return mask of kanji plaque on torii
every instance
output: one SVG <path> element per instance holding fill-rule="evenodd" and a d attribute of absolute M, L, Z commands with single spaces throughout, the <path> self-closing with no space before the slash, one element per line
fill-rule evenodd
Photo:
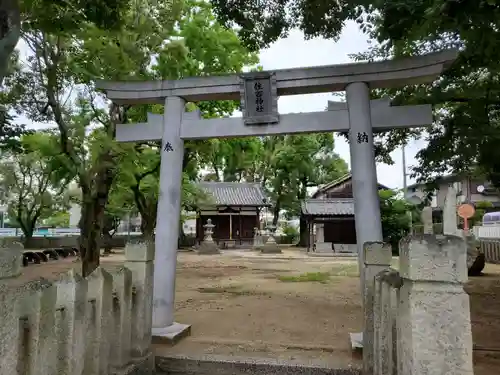
<path fill-rule="evenodd" d="M 275 73 L 267 72 L 253 72 L 241 75 L 240 89 L 241 101 L 241 108 L 245 125 L 265 125 L 279 122 L 279 115 L 277 105 L 277 98 L 276 77 Z"/>

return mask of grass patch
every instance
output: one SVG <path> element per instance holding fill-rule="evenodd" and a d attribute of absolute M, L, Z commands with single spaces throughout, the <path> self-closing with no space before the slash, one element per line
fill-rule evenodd
<path fill-rule="evenodd" d="M 326 272 L 309 272 L 304 274 L 296 275 L 278 275 L 277 277 L 279 281 L 286 282 L 317 282 L 324 283 L 328 282 L 330 277 L 330 273 Z"/>
<path fill-rule="evenodd" d="M 216 286 L 214 287 L 203 287 L 197 288 L 198 292 L 202 293 L 219 294 L 223 294 L 235 296 L 246 296 L 261 295 L 265 295 L 266 293 L 258 291 L 249 290 L 245 290 L 240 287 L 242 286 Z"/>
<path fill-rule="evenodd" d="M 330 271 L 330 275 L 336 277 L 358 277 L 359 275 L 358 265 L 356 264 L 340 264 L 342 265 L 337 265 Z"/>

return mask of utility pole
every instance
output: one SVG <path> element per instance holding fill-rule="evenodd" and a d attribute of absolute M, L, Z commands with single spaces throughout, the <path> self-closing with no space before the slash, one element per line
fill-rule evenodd
<path fill-rule="evenodd" d="M 405 199 L 406 199 L 407 193 L 407 177 L 406 162 L 405 149 L 406 143 L 403 143 L 402 148 L 402 157 L 403 175 L 403 190 Z"/>
<path fill-rule="evenodd" d="M 406 142 L 404 142 L 402 146 L 402 156 L 403 176 L 403 188 L 404 200 L 407 200 L 407 192 L 408 194 L 407 187 L 407 178 L 406 159 L 405 150 Z M 410 233 L 412 233 L 412 224 L 413 220 L 412 219 L 412 215 L 411 211 L 408 211 L 407 213 L 409 217 L 410 221 Z"/>

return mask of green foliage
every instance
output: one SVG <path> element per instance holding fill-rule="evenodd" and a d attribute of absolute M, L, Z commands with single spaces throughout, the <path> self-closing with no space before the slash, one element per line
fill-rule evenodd
<path fill-rule="evenodd" d="M 391 190 L 380 190 L 379 193 L 381 217 L 383 234 L 384 241 L 393 245 L 394 246 L 398 244 L 399 240 L 410 232 L 410 227 L 413 218 L 419 218 L 420 216 L 415 206 L 410 205 L 406 200 L 398 197 L 398 192 Z"/>
<path fill-rule="evenodd" d="M 474 204 L 475 208 L 475 212 L 473 217 L 471 218 L 469 223 L 469 227 L 471 227 L 475 225 L 482 225 L 482 221 L 484 214 L 491 210 L 494 206 L 493 206 L 492 202 L 486 201 L 479 201 Z"/>
<path fill-rule="evenodd" d="M 208 2 L 196 0 L 187 0 L 179 8 L 175 19 L 177 23 L 175 29 L 164 28 L 157 41 L 159 45 L 153 49 L 159 54 L 151 70 L 143 68 L 144 76 L 150 79 L 178 79 L 189 76 L 216 75 L 231 72 L 241 72 L 245 66 L 252 66 L 258 62 L 257 55 L 249 52 L 241 43 L 234 31 L 227 30 L 217 23 Z M 150 235 L 155 227 L 159 186 L 160 146 L 156 141 L 144 144 L 121 145 L 123 151 L 118 168 L 118 180 L 111 194 L 120 196 L 120 200 L 134 205 L 142 218 L 142 230 Z M 223 152 L 228 156 L 228 148 L 220 149 L 220 143 L 224 144 L 238 141 L 220 141 L 216 139 L 205 141 L 186 141 L 184 152 L 182 199 L 182 208 L 189 209 L 198 205 L 200 201 L 208 199 L 194 184 L 200 174 L 200 169 L 208 163 L 211 158 L 219 158 L 219 154 Z M 216 102 L 187 103 L 186 108 L 192 110 L 199 109 L 204 118 L 227 116 L 238 108 L 238 103 L 231 101 Z M 145 121 L 147 112 L 163 114 L 163 106 L 137 106 L 128 113 L 130 121 L 138 122 Z M 157 35 L 158 31 L 154 34 L 146 30 L 144 36 Z M 231 164 L 236 168 L 240 161 L 235 161 Z"/>
<path fill-rule="evenodd" d="M 80 246 L 83 262 L 83 272 L 86 276 L 98 265 L 101 233 L 106 233 L 122 208 L 108 195 L 113 188 L 117 166 L 124 155 L 124 149 L 114 141 L 116 124 L 129 122 L 128 108 L 113 104 L 103 107 L 103 98 L 94 88 L 94 82 L 97 78 L 110 80 L 151 78 L 153 57 L 157 57 L 161 50 L 175 47 L 165 43 L 168 33 L 172 31 L 178 15 L 178 2 L 144 2 L 125 9 L 116 18 L 122 21 L 120 32 L 106 29 L 114 20 L 106 9 L 97 7 L 86 11 L 93 12 L 99 10 L 99 16 L 107 18 L 104 23 L 80 22 L 78 16 L 67 13 L 72 17 L 57 19 L 59 13 L 54 15 L 56 28 L 50 28 L 44 24 L 42 11 L 50 15 L 51 6 L 41 10 L 39 2 L 31 9 L 33 22 L 23 24 L 22 38 L 28 48 L 28 56 L 21 59 L 14 59 L 1 99 L 7 110 L 26 116 L 30 120 L 56 125 L 57 142 L 43 152 L 65 173 L 77 182 L 81 190 L 79 200 L 82 207 Z M 76 22 L 71 29 L 57 26 L 59 22 Z M 101 6 L 115 9 L 120 2 L 112 1 Z M 105 207 L 109 200 L 107 213 Z"/>
<path fill-rule="evenodd" d="M 20 151 L 21 147 L 20 137 L 24 134 L 28 134 L 31 132 L 26 129 L 25 125 L 16 123 L 13 122 L 13 117 L 3 109 L 0 109 L 0 151 L 11 151 L 16 152 Z"/>
<path fill-rule="evenodd" d="M 69 212 L 65 211 L 58 211 L 53 214 L 44 220 L 43 221 L 43 225 L 46 226 L 54 228 L 65 228 L 69 227 L 70 216 Z"/>
<path fill-rule="evenodd" d="M 64 192 L 69 181 L 69 176 L 63 168 L 57 162 L 58 155 L 48 151 L 57 149 L 57 137 L 49 133 L 38 132 L 33 134 L 22 136 L 21 141 L 22 150 L 17 153 L 13 152 L 3 153 L 0 165 L 0 186 L 4 196 L 4 201 L 8 208 L 8 215 L 22 230 L 25 238 L 31 238 L 39 220 L 50 217 L 57 210 L 66 207 L 68 200 Z"/>
<path fill-rule="evenodd" d="M 289 225 L 285 225 L 281 228 L 284 234 L 285 239 L 285 243 L 290 244 L 295 243 L 299 238 L 299 231 L 293 226 Z"/>
<path fill-rule="evenodd" d="M 130 5 L 130 0 L 81 0 L 71 1 L 37 0 L 24 0 L 20 2 L 21 19 L 25 27 L 35 28 L 34 29 L 55 32 L 62 30 L 67 31 L 72 31 L 81 28 L 82 24 L 93 23 L 97 26 L 106 29 L 118 29 L 122 24 L 123 18 L 123 14 Z"/>
<path fill-rule="evenodd" d="M 404 88 L 385 90 L 372 90 L 373 97 L 390 96 L 395 103 L 408 104 L 430 103 L 434 105 L 435 122 L 426 134 L 419 130 L 396 130 L 377 134 L 375 141 L 377 160 L 392 164 L 390 152 L 410 139 L 425 137 L 430 144 L 416 156 L 419 162 L 412 172 L 422 181 L 446 173 L 471 173 L 478 168 L 496 187 L 500 187 L 500 129 L 499 122 L 500 102 L 500 3 L 492 0 L 465 1 L 443 0 L 365 0 L 327 1 L 299 0 L 270 1 L 212 0 L 218 18 L 227 25 L 237 25 L 241 27 L 240 34 L 247 45 L 255 49 L 266 46 L 284 36 L 293 28 L 300 28 L 307 37 L 320 36 L 333 39 L 337 38 L 346 20 L 354 19 L 363 31 L 378 42 L 369 51 L 353 56 L 356 60 L 375 60 L 434 52 L 447 48 L 460 48 L 460 54 L 457 61 L 442 78 L 431 85 L 412 85 Z"/>
<path fill-rule="evenodd" d="M 341 32 L 346 19 L 359 17 L 364 6 L 367 10 L 372 9 L 373 1 L 363 0 L 346 0 L 342 1 L 334 0 L 282 0 L 278 1 L 270 0 L 211 0 L 220 21 L 229 26 L 237 26 L 242 40 L 251 48 L 257 50 L 268 46 L 279 38 L 286 36 L 290 30 L 297 28 L 304 32 L 305 36 L 309 38 L 321 36 L 326 38 L 337 39 Z"/>
<path fill-rule="evenodd" d="M 360 19 L 361 24 L 379 44 L 366 53 L 355 56 L 361 60 L 417 55 L 449 48 L 460 48 L 459 58 L 442 77 L 431 85 L 417 85 L 395 90 L 381 90 L 374 95 L 388 95 L 397 103 L 428 103 L 434 105 L 435 121 L 425 135 L 429 145 L 417 154 L 418 163 L 413 174 L 423 180 L 447 173 L 484 174 L 496 187 L 500 187 L 500 150 L 497 145 L 500 139 L 499 123 L 500 87 L 500 3 L 487 0 L 480 0 L 472 2 L 444 0 L 395 0 L 373 3 L 378 13 L 372 13 L 371 18 Z M 399 131 L 388 134 L 394 145 L 400 143 L 410 135 L 422 137 L 420 133 Z"/>
<path fill-rule="evenodd" d="M 0 12 L 2 16 L 0 20 L 0 84 L 8 70 L 8 63 L 22 33 L 30 32 L 61 33 L 72 34 L 92 24 L 99 28 L 110 30 L 118 30 L 130 5 L 130 0 L 87 0 L 65 1 L 43 0 L 5 0 L 0 3 Z M 166 0 L 165 3 L 170 3 L 177 0 Z"/>

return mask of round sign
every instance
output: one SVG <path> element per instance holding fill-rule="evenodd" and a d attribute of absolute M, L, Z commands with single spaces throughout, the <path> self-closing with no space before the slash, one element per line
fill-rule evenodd
<path fill-rule="evenodd" d="M 475 211 L 474 207 L 472 205 L 468 204 L 463 204 L 458 207 L 457 212 L 460 217 L 466 219 L 470 218 L 474 215 Z"/>
<path fill-rule="evenodd" d="M 483 185 L 479 185 L 478 187 L 477 185 L 477 192 L 482 193 L 484 192 L 485 188 Z"/>

